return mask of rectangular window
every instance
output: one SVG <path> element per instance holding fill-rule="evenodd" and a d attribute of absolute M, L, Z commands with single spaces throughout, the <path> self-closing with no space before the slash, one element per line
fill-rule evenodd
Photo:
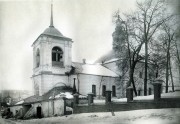
<path fill-rule="evenodd" d="M 106 88 L 106 86 L 104 84 L 102 87 L 102 96 L 105 96 Z"/>
<path fill-rule="evenodd" d="M 95 97 L 96 95 L 96 85 L 92 85 L 92 92 L 94 95 Z"/>
<path fill-rule="evenodd" d="M 116 88 L 113 84 L 112 89 L 112 96 L 115 97 L 116 97 Z"/>

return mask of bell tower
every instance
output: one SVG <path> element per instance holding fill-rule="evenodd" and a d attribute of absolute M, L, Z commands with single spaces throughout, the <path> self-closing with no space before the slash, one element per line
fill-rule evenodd
<path fill-rule="evenodd" d="M 71 65 L 71 49 L 73 41 L 69 38 L 62 35 L 62 33 L 55 28 L 53 22 L 53 5 L 51 2 L 51 11 L 50 26 L 41 34 L 39 36 L 34 42 L 32 45 L 33 49 L 33 73 L 32 77 L 34 93 L 36 95 L 42 95 L 47 92 L 55 86 L 57 85 L 55 84 L 62 85 L 60 84 L 65 85 L 63 84 L 69 85 L 68 78 L 65 74 Z"/>

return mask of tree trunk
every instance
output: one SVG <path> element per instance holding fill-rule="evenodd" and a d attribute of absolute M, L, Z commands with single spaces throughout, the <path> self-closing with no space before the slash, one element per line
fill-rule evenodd
<path fill-rule="evenodd" d="M 134 80 L 134 74 L 135 64 L 136 63 L 132 62 L 132 66 L 131 66 L 129 75 L 130 77 L 128 86 L 132 85 L 131 84 L 132 82 L 134 92 L 137 97 L 137 93 Z"/>
<path fill-rule="evenodd" d="M 159 74 L 159 66 L 157 65 L 156 69 L 156 73 L 155 78 L 158 78 Z"/>
<path fill-rule="evenodd" d="M 148 44 L 146 39 L 145 46 L 145 70 L 144 83 L 144 96 L 148 95 L 147 94 L 147 72 L 148 62 L 147 64 L 148 58 Z"/>
<path fill-rule="evenodd" d="M 168 80 L 169 76 L 168 71 L 169 73 L 168 68 L 168 55 L 167 55 L 166 68 L 166 91 L 164 92 L 168 93 Z"/>
<path fill-rule="evenodd" d="M 179 83 L 180 81 L 180 61 L 179 52 L 177 44 L 177 41 L 175 41 L 176 53 L 177 61 L 179 73 L 178 77 L 179 75 Z"/>
<path fill-rule="evenodd" d="M 169 73 L 169 56 L 170 58 L 169 54 L 170 42 L 168 41 L 167 51 L 167 55 L 165 56 L 167 56 L 166 61 L 166 91 L 164 92 L 168 93 L 168 87 Z"/>
<path fill-rule="evenodd" d="M 175 91 L 174 88 L 174 84 L 172 72 L 171 68 L 171 64 L 170 57 L 169 58 L 169 68 L 170 74 L 172 85 L 172 91 L 174 92 Z"/>
<path fill-rule="evenodd" d="M 178 74 L 179 78 L 179 84 L 180 82 L 180 64 L 178 64 L 179 76 Z"/>

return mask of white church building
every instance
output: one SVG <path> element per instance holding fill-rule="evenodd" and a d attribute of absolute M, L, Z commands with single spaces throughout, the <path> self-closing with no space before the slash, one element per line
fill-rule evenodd
<path fill-rule="evenodd" d="M 75 85 L 78 93 L 83 95 L 87 95 L 88 93 L 92 92 L 97 96 L 104 96 L 105 91 L 108 90 L 112 91 L 112 96 L 117 96 L 116 89 L 117 78 L 120 76 L 113 71 L 99 64 L 87 64 L 84 59 L 83 63 L 72 62 L 72 46 L 74 41 L 70 38 L 64 36 L 59 30 L 54 27 L 53 20 L 53 14 L 52 10 L 53 8 L 51 4 L 51 13 L 50 26 L 41 34 L 39 36 L 34 42 L 32 45 L 33 49 L 33 71 L 32 80 L 34 92 L 34 95 L 38 95 L 41 96 L 49 91 L 55 87 L 62 86 L 68 86 L 73 87 L 75 83 Z"/>

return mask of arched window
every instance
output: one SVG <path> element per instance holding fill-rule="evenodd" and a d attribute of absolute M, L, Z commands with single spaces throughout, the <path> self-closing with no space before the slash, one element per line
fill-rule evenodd
<path fill-rule="evenodd" d="M 39 67 L 40 63 L 40 53 L 39 49 L 37 49 L 36 56 L 36 67 Z"/>
<path fill-rule="evenodd" d="M 62 63 L 63 59 L 62 61 L 63 55 L 63 51 L 58 47 L 53 47 L 52 52 L 52 64 L 55 65 L 62 65 Z"/>

